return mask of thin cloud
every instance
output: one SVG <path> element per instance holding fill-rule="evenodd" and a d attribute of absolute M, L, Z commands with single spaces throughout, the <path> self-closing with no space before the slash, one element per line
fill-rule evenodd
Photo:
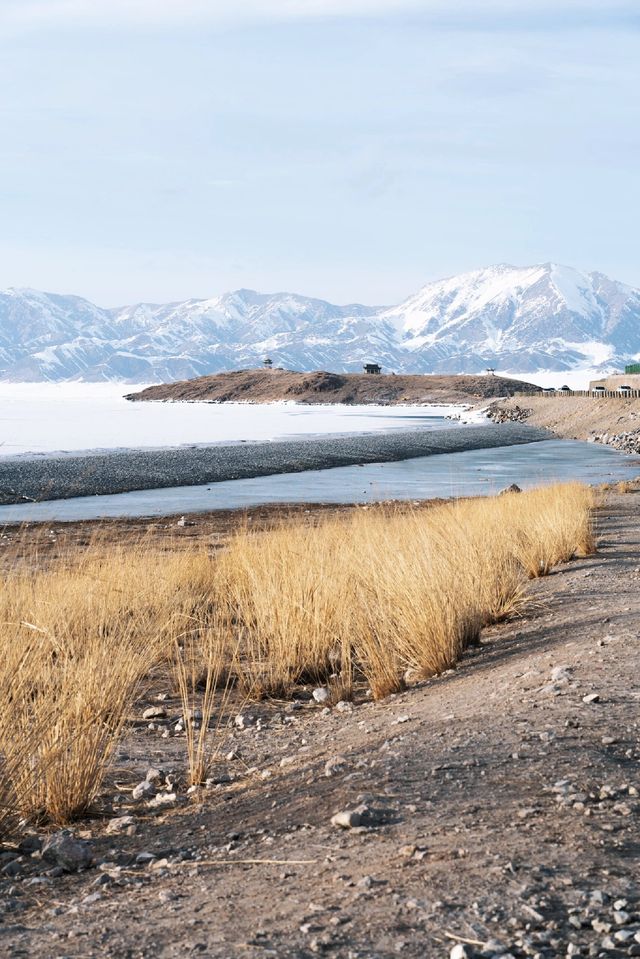
<path fill-rule="evenodd" d="M 233 0 L 2 0 L 0 7 L 0 26 L 33 27 L 44 25 L 79 24 L 92 22 L 153 25 L 193 21 L 224 25 L 269 21 L 284 21 L 325 18 L 374 17 L 408 14 L 442 18 L 463 24 L 468 17 L 476 22 L 503 16 L 508 19 L 587 17 L 605 21 L 637 15 L 637 0 L 620 0 L 616 3 L 603 4 L 601 0 L 519 0 L 516 10 L 512 0 L 486 0 L 480 5 L 473 0 L 355 0 Z"/>

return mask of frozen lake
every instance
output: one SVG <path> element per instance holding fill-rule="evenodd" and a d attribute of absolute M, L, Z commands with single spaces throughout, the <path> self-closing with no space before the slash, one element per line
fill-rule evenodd
<path fill-rule="evenodd" d="M 638 457 L 623 455 L 607 447 L 574 441 L 553 440 L 515 446 L 465 451 L 394 462 L 353 466 L 228 481 L 202 486 L 176 487 L 0 507 L 0 523 L 46 520 L 72 520 L 111 517 L 155 516 L 247 507 L 270 503 L 324 502 L 329 503 L 367 503 L 391 499 L 411 500 L 472 495 L 490 495 L 515 482 L 522 488 L 575 479 L 594 484 L 633 478 L 640 472 Z"/>
<path fill-rule="evenodd" d="M 184 445 L 203 445 L 233 441 L 274 440 L 298 436 L 355 433 L 422 427 L 430 429 L 455 425 L 442 417 L 464 411 L 462 406 L 427 407 L 423 406 L 384 407 L 362 406 L 310 406 L 278 402 L 269 405 L 185 403 L 131 403 L 122 397 L 142 387 L 123 384 L 0 384 L 0 457 L 31 453 L 40 454 L 98 449 L 178 447 Z"/>

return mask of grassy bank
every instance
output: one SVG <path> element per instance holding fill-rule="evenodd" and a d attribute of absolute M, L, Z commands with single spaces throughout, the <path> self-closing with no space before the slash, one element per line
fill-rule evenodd
<path fill-rule="evenodd" d="M 326 684 L 332 701 L 369 693 L 376 699 L 451 667 L 468 645 L 477 642 L 483 627 L 517 613 L 526 605 L 528 580 L 571 558 L 593 552 L 592 491 L 575 483 L 524 493 L 439 506 L 417 513 L 380 509 L 361 510 L 308 525 L 300 522 L 266 532 L 242 529 L 215 555 L 204 549 L 161 551 L 144 542 L 121 549 L 101 544 L 99 537 L 80 555 L 71 553 L 44 567 L 23 563 L 4 576 L 0 596 L 0 809 L 8 827 L 18 815 L 32 820 L 66 822 L 87 812 L 100 788 L 102 778 L 137 697 L 169 671 L 183 700 L 189 780 L 199 782 L 207 775 L 226 698 L 290 697 L 302 684 Z M 199 708 L 203 722 L 191 720 Z"/>

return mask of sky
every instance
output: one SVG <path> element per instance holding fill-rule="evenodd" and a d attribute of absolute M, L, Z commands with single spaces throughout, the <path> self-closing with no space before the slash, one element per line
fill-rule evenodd
<path fill-rule="evenodd" d="M 300 292 L 341 303 L 395 304 L 431 280 L 502 261 L 522 265 L 550 261 L 595 270 L 640 287 L 638 232 L 640 218 L 640 7 L 632 0 L 293 0 L 0 0 L 0 287 L 23 286 L 85 296 L 102 306 L 214 296 L 235 288 Z"/>

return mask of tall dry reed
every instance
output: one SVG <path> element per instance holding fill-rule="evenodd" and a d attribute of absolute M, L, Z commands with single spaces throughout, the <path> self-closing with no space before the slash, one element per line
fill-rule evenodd
<path fill-rule="evenodd" d="M 96 540 L 77 555 L 30 568 L 24 557 L 0 582 L 0 823 L 4 810 L 65 822 L 85 812 L 93 802 L 135 697 L 159 670 L 175 671 L 185 713 L 203 718 L 187 725 L 187 760 L 192 784 L 205 779 L 215 753 L 216 736 L 208 727 L 219 718 L 230 683 L 236 683 L 241 696 L 287 696 L 300 683 L 327 683 L 333 699 L 350 697 L 355 683 L 366 682 L 376 700 L 402 688 L 408 677 L 430 677 L 454 665 L 467 645 L 477 642 L 483 627 L 519 612 L 527 601 L 528 581 L 573 557 L 594 551 L 593 492 L 578 484 L 566 484 L 488 499 L 458 502 L 425 510 L 379 508 L 356 511 L 312 525 L 299 522 L 266 532 L 243 529 L 215 557 L 202 550 L 159 550 L 147 541 L 120 550 Z"/>

